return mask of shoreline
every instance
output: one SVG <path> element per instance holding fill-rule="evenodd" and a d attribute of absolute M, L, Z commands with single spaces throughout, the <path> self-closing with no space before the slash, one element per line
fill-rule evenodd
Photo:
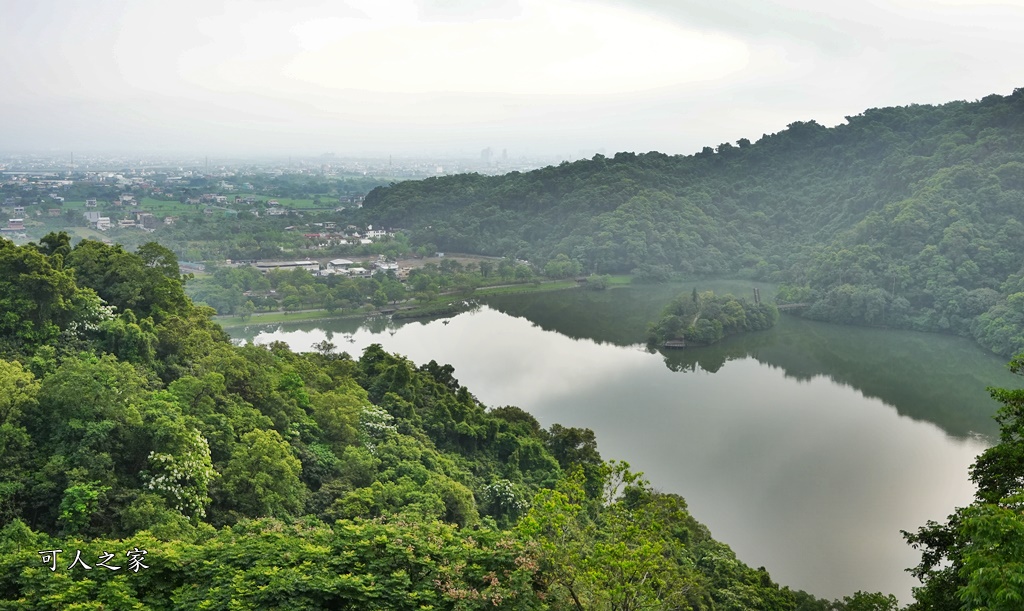
<path fill-rule="evenodd" d="M 324 308 L 305 309 L 292 312 L 273 311 L 256 313 L 244 320 L 239 315 L 215 315 L 212 320 L 226 330 L 252 325 L 264 325 L 298 322 L 313 322 L 351 318 L 365 318 L 382 315 L 382 310 L 393 310 L 394 305 L 367 311 L 350 311 L 331 314 Z M 450 298 L 455 297 L 459 299 L 477 299 L 491 295 L 500 294 L 555 291 L 560 290 L 576 290 L 583 288 L 573 280 L 551 280 L 537 284 L 529 283 L 497 285 L 477 288 L 470 296 L 460 297 L 453 293 L 446 295 L 446 299 L 438 298 L 426 304 L 417 305 L 407 309 L 401 318 L 409 319 L 445 315 L 436 311 L 449 305 Z M 627 286 L 628 282 L 621 282 L 609 287 Z M 422 310 L 421 314 L 416 312 Z"/>

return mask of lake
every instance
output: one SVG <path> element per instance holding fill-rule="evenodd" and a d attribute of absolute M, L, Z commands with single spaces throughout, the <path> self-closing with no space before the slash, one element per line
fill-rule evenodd
<path fill-rule="evenodd" d="M 454 365 L 456 378 L 488 406 L 517 405 L 533 413 L 545 427 L 553 423 L 594 429 L 603 458 L 624 460 L 645 473 L 656 489 L 684 495 L 694 516 L 750 566 L 766 566 L 776 582 L 832 599 L 859 590 L 892 592 L 905 604 L 916 581 L 903 570 L 918 563 L 920 556 L 904 543 L 899 530 L 914 530 L 930 519 L 940 520 L 973 498 L 967 468 L 998 431 L 991 417 L 999 406 L 987 396 L 986 386 L 1020 386 L 1001 360 L 961 338 L 911 332 L 837 326 L 786 316 L 771 330 L 730 338 L 712 347 L 660 353 L 642 346 L 645 329 L 671 297 L 694 286 L 678 285 L 593 291 L 576 290 L 494 296 L 476 310 L 443 320 L 409 322 L 341 320 L 264 328 L 253 326 L 229 330 L 237 341 L 283 341 L 301 352 L 326 339 L 356 357 L 373 342 L 422 364 L 432 359 Z M 748 295 L 754 285 L 773 295 L 770 285 L 722 281 L 696 283 L 697 289 Z"/>

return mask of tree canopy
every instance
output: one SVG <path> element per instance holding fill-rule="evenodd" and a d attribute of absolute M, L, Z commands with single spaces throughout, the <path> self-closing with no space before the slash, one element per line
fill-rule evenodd
<path fill-rule="evenodd" d="M 132 252 L 86 240 L 73 247 L 56 233 L 36 245 L 16 246 L 0 239 L 0 294 L 5 304 L 0 380 L 0 608 L 251 609 L 446 609 L 679 608 L 706 610 L 761 608 L 794 611 L 811 596 L 776 585 L 763 570 L 748 568 L 691 517 L 682 498 L 657 492 L 624 464 L 604 462 L 590 429 L 540 425 L 532 415 L 514 406 L 487 408 L 458 380 L 451 365 L 414 363 L 373 344 L 357 359 L 326 344 L 309 353 L 295 353 L 283 344 L 235 346 L 210 319 L 212 310 L 190 303 L 172 253 L 153 243 Z"/>
<path fill-rule="evenodd" d="M 755 331 L 770 328 L 778 321 L 779 312 L 773 304 L 753 303 L 729 295 L 717 296 L 711 291 L 698 293 L 695 287 L 691 293 L 682 293 L 666 306 L 660 319 L 651 324 L 648 334 L 648 344 L 653 345 L 691 345 L 702 346 L 714 343 L 727 336 L 748 331 Z"/>

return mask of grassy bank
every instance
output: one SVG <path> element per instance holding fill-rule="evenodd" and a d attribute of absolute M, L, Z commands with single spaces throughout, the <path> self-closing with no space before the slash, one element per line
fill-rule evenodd
<path fill-rule="evenodd" d="M 361 318 L 373 313 L 362 310 L 330 313 L 325 309 L 312 309 L 293 312 L 275 312 L 257 313 L 247 318 L 235 315 L 214 316 L 214 321 L 226 329 L 248 325 L 273 324 L 327 320 L 343 318 Z"/>
<path fill-rule="evenodd" d="M 276 324 L 296 322 L 304 322 L 342 318 L 359 318 L 378 313 L 378 310 L 369 311 L 363 310 L 337 312 L 332 314 L 323 309 L 311 309 L 292 312 L 275 312 L 257 313 L 248 318 L 234 315 L 215 316 L 215 321 L 225 328 L 231 328 L 255 324 Z M 473 299 L 500 294 L 529 293 L 574 289 L 579 285 L 573 280 L 546 281 L 538 284 L 528 283 L 477 288 L 472 295 Z M 465 298 L 452 295 L 443 295 L 428 303 L 420 304 L 397 313 L 395 318 L 409 318 L 451 315 L 460 310 L 449 305 L 456 301 L 461 302 Z M 609 289 L 630 284 L 630 275 L 611 276 L 609 283 Z M 395 306 L 388 306 L 384 309 L 391 309 Z"/>
<path fill-rule="evenodd" d="M 527 292 L 539 292 L 555 290 L 563 290 L 576 287 L 577 283 L 573 280 L 558 280 L 552 281 L 542 282 L 538 284 L 530 283 L 526 283 L 480 287 L 475 290 L 471 296 L 475 298 L 488 295 Z"/>

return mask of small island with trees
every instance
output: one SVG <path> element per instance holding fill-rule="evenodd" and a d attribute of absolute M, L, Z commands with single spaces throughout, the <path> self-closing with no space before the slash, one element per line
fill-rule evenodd
<path fill-rule="evenodd" d="M 771 328 L 778 321 L 779 311 L 774 305 L 762 303 L 758 298 L 754 303 L 730 295 L 718 296 L 710 291 L 699 293 L 695 287 L 691 293 L 681 293 L 666 306 L 660 319 L 651 325 L 648 335 L 648 345 L 669 348 L 679 348 L 713 344 L 727 336 L 749 331 L 755 331 Z"/>

